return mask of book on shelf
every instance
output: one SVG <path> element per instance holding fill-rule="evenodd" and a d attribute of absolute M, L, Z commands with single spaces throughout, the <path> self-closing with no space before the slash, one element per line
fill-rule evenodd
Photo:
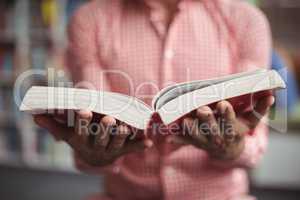
<path fill-rule="evenodd" d="M 18 74 L 29 69 L 45 69 L 48 65 L 60 66 L 61 61 L 55 61 L 61 58 L 52 56 L 54 50 L 53 46 L 48 45 L 53 43 L 54 34 L 60 33 L 64 33 L 63 24 L 60 20 L 56 23 L 54 18 L 68 18 L 76 7 L 76 3 L 85 1 L 83 0 L 56 0 L 49 4 L 47 8 L 42 9 L 44 1 L 17 0 L 15 1 L 0 1 L 0 79 L 0 112 L 3 116 L 0 120 L 0 148 L 1 152 L 11 158 L 11 155 L 16 155 L 29 163 L 36 158 L 43 157 L 49 157 L 49 164 L 53 164 L 55 160 L 62 161 L 70 151 L 64 147 L 57 148 L 59 145 L 47 134 L 46 130 L 36 127 L 32 121 L 31 116 L 19 112 L 18 106 L 14 102 L 14 97 L 12 88 Z M 21 88 L 20 95 L 23 96 L 25 88 L 32 84 L 44 84 L 44 80 L 38 76 L 33 76 L 25 81 Z M 67 9 L 65 5 L 67 3 L 73 5 L 71 9 Z M 51 25 L 53 29 L 51 33 L 49 26 L 45 25 Z M 68 157 L 72 158 L 71 153 Z"/>
<path fill-rule="evenodd" d="M 134 97 L 118 93 L 109 92 L 84 89 L 57 87 L 49 87 L 33 86 L 26 93 L 20 106 L 20 110 L 32 113 L 40 113 L 52 110 L 78 110 L 83 109 L 106 115 L 109 115 L 133 127 L 140 129 L 146 129 L 155 113 L 159 115 L 163 123 L 167 125 L 179 119 L 183 116 L 187 114 L 201 106 L 208 105 L 223 100 L 250 94 L 254 94 L 261 91 L 285 88 L 285 83 L 277 72 L 273 70 L 254 70 L 256 71 L 245 72 L 226 76 L 208 80 L 199 80 L 171 85 L 159 91 L 153 99 L 151 107 L 140 100 Z"/>

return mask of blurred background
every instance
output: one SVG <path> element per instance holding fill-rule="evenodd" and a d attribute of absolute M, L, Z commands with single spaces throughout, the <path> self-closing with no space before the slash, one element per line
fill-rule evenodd
<path fill-rule="evenodd" d="M 99 191 L 101 181 L 98 177 L 80 174 L 74 169 L 71 151 L 65 144 L 55 142 L 51 136 L 34 125 L 30 116 L 19 112 L 13 96 L 15 82 L 19 74 L 30 69 L 38 69 L 42 70 L 52 68 L 56 71 L 62 72 L 63 65 L 63 55 L 66 44 L 66 25 L 74 10 L 86 0 L 0 0 L 0 7 L 0 199 L 81 199 L 88 194 Z M 274 50 L 272 56 L 272 67 L 280 72 L 287 82 L 288 90 L 277 93 L 276 111 L 271 112 L 272 125 L 268 152 L 260 166 L 249 173 L 251 177 L 252 193 L 262 200 L 293 199 L 300 199 L 300 102 L 298 96 L 300 84 L 300 0 L 249 0 L 249 2 L 259 7 L 267 16 L 271 25 L 274 42 Z M 64 79 L 65 76 L 55 75 L 47 77 L 34 74 L 31 79 L 24 80 L 23 87 L 19 92 L 23 94 L 30 85 L 46 85 L 59 79 Z"/>

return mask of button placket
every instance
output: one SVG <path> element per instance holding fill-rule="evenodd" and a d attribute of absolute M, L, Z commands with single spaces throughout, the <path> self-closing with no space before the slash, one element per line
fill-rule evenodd
<path fill-rule="evenodd" d="M 174 188 L 176 184 L 174 181 L 176 180 L 176 175 L 177 175 L 175 166 L 173 164 L 175 163 L 170 162 L 166 156 L 164 159 L 163 157 L 163 163 L 161 171 L 161 181 L 163 185 L 164 191 L 165 200 L 166 199 L 171 199 L 172 195 L 173 197 Z"/>
<path fill-rule="evenodd" d="M 175 48 L 175 44 L 174 43 L 176 40 L 177 29 L 178 21 L 181 15 L 180 11 L 177 11 L 179 12 L 175 15 L 173 20 L 169 27 L 169 29 L 165 38 L 164 50 L 162 66 L 162 71 L 161 86 L 163 87 L 167 84 L 173 81 L 173 72 L 174 58 L 176 54 Z"/>
<path fill-rule="evenodd" d="M 150 20 L 153 26 L 160 38 L 164 38 L 164 37 L 166 33 L 166 28 L 163 23 L 163 18 L 164 18 L 162 14 L 159 9 L 154 7 L 150 14 Z"/>
<path fill-rule="evenodd" d="M 163 86 L 167 83 L 172 80 L 173 76 L 173 74 L 172 65 L 174 64 L 174 60 L 173 60 L 175 53 L 175 52 L 172 48 L 173 44 L 172 43 L 174 39 L 174 35 L 173 30 L 175 28 L 170 27 L 169 33 L 166 38 L 164 51 L 163 53 L 162 72 L 162 86 Z"/>

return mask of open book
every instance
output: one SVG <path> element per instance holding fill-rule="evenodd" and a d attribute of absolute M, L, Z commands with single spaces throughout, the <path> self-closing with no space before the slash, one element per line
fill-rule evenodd
<path fill-rule="evenodd" d="M 146 129 L 154 112 L 158 113 L 163 123 L 167 125 L 173 122 L 201 106 L 207 105 L 222 100 L 266 90 L 285 88 L 285 83 L 276 71 L 272 70 L 257 70 L 253 71 L 235 74 L 219 78 L 207 80 L 203 80 L 181 83 L 170 86 L 163 89 L 152 99 L 152 108 L 137 98 L 118 93 L 83 89 L 56 87 L 47 87 L 33 86 L 27 92 L 20 106 L 20 110 L 32 113 L 39 111 L 43 111 L 56 109 L 75 110 L 83 109 L 106 115 L 109 115 L 127 124 L 139 129 Z"/>

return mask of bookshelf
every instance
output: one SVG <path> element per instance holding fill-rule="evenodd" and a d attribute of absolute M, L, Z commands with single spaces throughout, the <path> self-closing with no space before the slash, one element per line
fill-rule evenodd
<path fill-rule="evenodd" d="M 15 84 L 18 77 L 24 72 L 30 70 L 44 70 L 46 74 L 49 67 L 59 71 L 63 66 L 63 53 L 66 46 L 66 40 L 65 29 L 69 18 L 77 7 L 85 1 L 81 0 L 5 0 L 0 2 L 0 153 L 0 165 L 22 166 L 45 169 L 53 169 L 73 171 L 71 151 L 67 145 L 60 143 L 54 141 L 52 137 L 43 130 L 35 126 L 30 116 L 20 113 L 14 100 L 14 92 L 16 88 Z M 31 85 L 40 84 L 46 85 L 49 82 L 56 82 L 56 77 L 46 77 L 33 75 L 25 79 L 18 88 L 21 97 Z"/>

